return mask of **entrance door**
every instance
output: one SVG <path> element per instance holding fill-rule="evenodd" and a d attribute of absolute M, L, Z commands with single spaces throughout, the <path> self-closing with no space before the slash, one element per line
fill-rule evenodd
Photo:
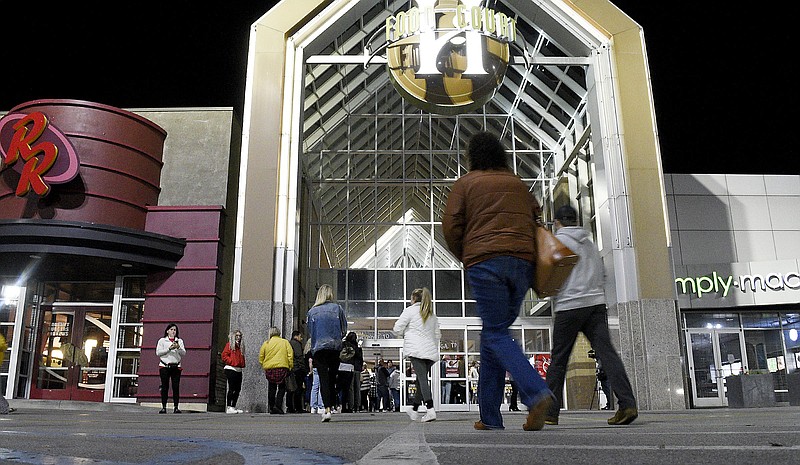
<path fill-rule="evenodd" d="M 743 343 L 740 331 L 736 330 L 705 329 L 687 330 L 687 342 L 690 378 L 693 386 L 692 393 L 693 402 L 696 407 L 718 407 L 727 405 L 727 398 L 725 394 L 725 377 L 738 374 L 747 367 L 743 365 Z"/>
<path fill-rule="evenodd" d="M 62 400 L 103 401 L 110 343 L 112 307 L 42 306 L 39 330 L 39 342 L 36 355 L 37 365 L 34 373 L 35 383 L 31 388 L 31 398 Z"/>
<path fill-rule="evenodd" d="M 365 365 L 374 373 L 376 365 L 382 360 L 387 361 L 392 361 L 396 369 L 400 370 L 400 406 L 401 410 L 406 405 L 408 397 L 407 395 L 408 387 L 413 381 L 408 382 L 406 374 L 410 363 L 403 356 L 403 339 L 365 339 L 362 344 L 362 348 Z M 390 402 L 394 402 L 393 398 Z"/>

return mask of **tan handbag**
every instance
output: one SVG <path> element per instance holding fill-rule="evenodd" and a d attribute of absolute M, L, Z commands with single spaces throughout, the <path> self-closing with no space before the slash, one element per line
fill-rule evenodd
<path fill-rule="evenodd" d="M 555 296 L 573 269 L 579 258 L 574 252 L 557 239 L 551 231 L 538 222 L 535 231 L 536 261 L 532 288 L 539 298 Z"/>

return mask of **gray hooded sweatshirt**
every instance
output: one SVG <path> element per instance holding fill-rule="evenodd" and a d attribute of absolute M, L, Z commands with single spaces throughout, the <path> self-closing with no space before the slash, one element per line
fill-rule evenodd
<path fill-rule="evenodd" d="M 578 262 L 568 277 L 558 294 L 554 299 L 554 310 L 558 312 L 597 305 L 605 304 L 604 286 L 605 278 L 604 266 L 597 249 L 591 238 L 590 232 L 580 226 L 561 227 L 556 233 L 557 238 L 580 257 Z"/>

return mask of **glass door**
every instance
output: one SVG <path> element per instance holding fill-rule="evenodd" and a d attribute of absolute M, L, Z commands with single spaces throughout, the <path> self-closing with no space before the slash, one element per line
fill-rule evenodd
<path fill-rule="evenodd" d="M 693 329 L 687 331 L 687 348 L 690 378 L 692 383 L 692 395 L 694 406 L 699 407 L 719 407 L 727 405 L 727 398 L 725 394 L 725 377 L 739 374 L 745 368 L 743 360 L 743 342 L 740 331 L 733 329 L 729 330 L 717 329 Z"/>
<path fill-rule="evenodd" d="M 36 355 L 37 364 L 34 375 L 35 383 L 31 388 L 31 398 L 66 400 L 103 401 L 110 344 L 112 307 L 108 306 L 93 306 L 81 307 L 42 305 L 39 332 L 39 342 Z"/>
<path fill-rule="evenodd" d="M 403 339 L 365 339 L 361 345 L 366 368 L 371 372 L 373 376 L 377 373 L 376 368 L 381 361 L 392 362 L 394 369 L 400 370 L 400 409 L 402 410 L 406 404 L 408 384 L 406 377 L 406 368 L 410 367 L 410 363 L 403 356 Z M 390 402 L 394 403 L 394 397 L 390 390 Z M 378 403 L 383 406 L 379 398 Z"/>

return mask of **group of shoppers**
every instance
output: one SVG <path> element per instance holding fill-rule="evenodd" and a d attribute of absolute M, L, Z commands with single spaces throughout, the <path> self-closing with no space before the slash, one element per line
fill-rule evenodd
<path fill-rule="evenodd" d="M 607 422 L 612 425 L 627 425 L 638 417 L 633 389 L 609 335 L 605 302 L 603 265 L 589 231 L 579 226 L 577 211 L 567 204 L 556 211 L 554 220 L 555 236 L 579 256 L 579 260 L 552 303 L 554 312 L 552 360 L 545 381 L 531 365 L 509 331 L 519 314 L 521 304 L 533 281 L 536 252 L 533 233 L 541 223 L 541 207 L 522 180 L 510 169 L 505 149 L 493 134 L 481 131 L 470 139 L 466 153 L 470 171 L 453 184 L 441 223 L 448 248 L 463 264 L 482 324 L 480 350 L 481 364 L 471 368 L 470 379 L 477 382 L 476 396 L 481 418 L 473 424 L 476 430 L 504 429 L 500 407 L 503 401 L 506 373 L 513 381 L 514 389 L 528 412 L 523 430 L 533 431 L 558 422 L 567 363 L 579 331 L 588 338 L 618 399 L 619 409 Z M 272 327 L 258 355 L 268 383 L 268 412 L 281 415 L 287 380 L 299 386 L 312 374 L 311 407 L 328 423 L 335 407 L 352 412 L 362 385 L 363 356 L 354 332 L 348 333 L 346 313 L 334 299 L 332 286 L 323 283 L 307 316 L 308 347 L 302 351 L 302 334 L 295 330 L 290 341 L 281 337 L 278 328 Z M 411 292 L 410 303 L 393 326 L 396 334 L 404 339 L 404 352 L 411 362 L 417 387 L 409 417 L 426 423 L 437 419 L 428 378 L 432 367 L 439 359 L 440 324 L 433 310 L 431 292 L 425 287 Z M 162 413 L 166 413 L 168 382 L 173 386 L 174 413 L 179 413 L 180 362 L 186 351 L 175 324 L 169 324 L 155 351 L 161 358 L 160 371 L 161 379 Z M 239 413 L 236 404 L 241 386 L 241 371 L 245 364 L 241 331 L 234 331 L 222 355 L 228 382 L 227 413 Z M 388 407 L 390 386 L 389 371 L 381 363 L 376 366 L 377 394 Z M 305 411 L 302 396 L 291 395 L 286 403 L 288 411 Z M 394 405 L 400 405 L 398 387 Z"/>

